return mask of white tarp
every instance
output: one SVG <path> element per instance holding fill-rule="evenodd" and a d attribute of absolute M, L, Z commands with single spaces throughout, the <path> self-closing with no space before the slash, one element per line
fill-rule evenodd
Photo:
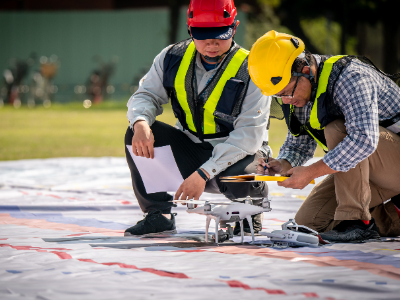
<path fill-rule="evenodd" d="M 264 237 L 257 237 L 258 245 L 205 245 L 199 242 L 204 235 L 205 217 L 186 213 L 184 205 L 172 209 L 176 213 L 178 235 L 152 238 L 123 237 L 124 230 L 142 218 L 142 213 L 132 192 L 129 169 L 124 158 L 61 158 L 53 159 L 0 162 L 0 299 L 214 299 L 218 298 L 235 299 L 305 299 L 309 298 L 334 299 L 400 299 L 400 242 L 390 242 L 359 244 L 339 244 L 316 248 L 273 249 L 262 245 L 268 245 L 269 241 Z M 300 191 L 281 188 L 274 183 L 269 183 L 273 211 L 264 214 L 263 231 L 279 230 L 282 223 L 292 218 L 313 186 Z M 203 194 L 202 199 L 223 200 L 221 195 Z"/>

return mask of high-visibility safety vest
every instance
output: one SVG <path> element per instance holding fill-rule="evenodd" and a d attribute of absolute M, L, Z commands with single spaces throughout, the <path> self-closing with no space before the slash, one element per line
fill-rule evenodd
<path fill-rule="evenodd" d="M 317 71 L 318 85 L 315 98 L 312 106 L 310 118 L 305 124 L 301 124 L 297 117 L 294 115 L 294 105 L 282 104 L 282 108 L 287 125 L 292 135 L 297 136 L 304 135 L 306 134 L 313 138 L 323 149 L 326 153 L 328 151 L 324 131 L 325 126 L 334 120 L 344 117 L 334 104 L 332 99 L 335 84 L 343 69 L 350 63 L 354 56 L 349 56 L 339 55 L 337 56 L 321 56 L 321 62 Z"/>
<path fill-rule="evenodd" d="M 247 67 L 247 62 L 248 52 L 236 44 L 233 45 L 230 52 L 225 57 L 221 65 L 202 91 L 197 92 L 197 86 L 195 73 L 196 49 L 194 43 L 191 38 L 177 43 L 170 48 L 165 57 L 164 64 L 163 85 L 167 92 L 170 98 L 174 114 L 177 117 L 184 129 L 189 131 L 201 140 L 210 139 L 228 136 L 230 132 L 234 129 L 234 122 L 239 114 L 245 97 L 250 79 Z"/>
<path fill-rule="evenodd" d="M 344 119 L 344 115 L 333 102 L 333 95 L 336 82 L 343 70 L 355 58 L 372 67 L 378 72 L 392 80 L 399 85 L 400 73 L 394 74 L 393 75 L 384 73 L 377 68 L 368 58 L 361 56 L 351 56 L 340 55 L 336 56 L 321 56 L 321 62 L 319 65 L 317 73 L 318 83 L 316 94 L 314 99 L 309 121 L 302 125 L 294 113 L 293 105 L 281 104 L 282 109 L 288 128 L 292 135 L 297 136 L 306 134 L 313 138 L 323 149 L 326 153 L 328 150 L 325 139 L 324 130 L 325 126 L 337 119 Z M 393 112 L 392 118 L 385 120 L 380 120 L 379 125 L 393 131 L 390 127 L 400 123 L 400 112 Z M 394 131 L 394 132 L 400 135 L 400 132 Z"/>

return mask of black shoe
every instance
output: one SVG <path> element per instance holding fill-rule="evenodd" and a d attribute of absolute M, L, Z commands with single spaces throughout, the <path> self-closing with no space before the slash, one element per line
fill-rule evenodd
<path fill-rule="evenodd" d="M 255 234 L 261 231 L 262 230 L 263 214 L 264 213 L 261 213 L 251 216 L 252 218 L 252 222 L 254 233 Z M 243 227 L 244 235 L 251 235 L 251 232 L 249 224 L 246 218 L 243 221 Z M 240 223 L 236 221 L 233 233 L 235 235 L 241 235 L 241 230 Z"/>
<path fill-rule="evenodd" d="M 175 220 L 175 214 L 171 214 L 171 219 L 167 219 L 166 217 L 162 215 L 161 211 L 152 211 L 146 215 L 144 219 L 137 222 L 137 224 L 125 230 L 124 236 L 139 235 L 143 235 L 145 234 L 166 232 L 171 233 L 176 233 Z"/>
<path fill-rule="evenodd" d="M 378 232 L 378 229 L 373 219 L 372 218 L 367 226 L 362 220 L 349 220 L 343 221 L 332 230 L 327 232 L 320 233 L 320 237 L 324 240 L 335 243 L 358 243 L 367 241 L 371 240 L 380 241 L 380 236 Z"/>

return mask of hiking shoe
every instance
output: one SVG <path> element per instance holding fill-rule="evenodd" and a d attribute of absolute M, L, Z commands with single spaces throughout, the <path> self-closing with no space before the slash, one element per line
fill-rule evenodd
<path fill-rule="evenodd" d="M 153 233 L 161 233 L 163 232 L 176 233 L 175 220 L 175 214 L 171 214 L 171 219 L 167 219 L 166 217 L 162 215 L 161 211 L 152 211 L 146 215 L 144 219 L 137 222 L 137 224 L 125 230 L 124 236 L 141 235 Z"/>
<path fill-rule="evenodd" d="M 373 219 L 372 218 L 367 226 L 362 220 L 349 220 L 343 221 L 338 225 L 330 231 L 319 234 L 322 239 L 328 241 L 332 243 L 358 243 L 367 241 L 371 240 L 380 241 L 380 236 L 378 232 L 378 229 Z"/>
<path fill-rule="evenodd" d="M 250 216 L 252 217 L 252 222 L 254 233 L 255 234 L 261 231 L 262 230 L 263 214 L 264 213 L 260 213 L 258 214 Z M 243 221 L 243 227 L 244 235 L 251 235 L 251 232 L 249 224 L 246 218 Z M 241 230 L 240 223 L 236 221 L 233 233 L 235 235 L 241 235 Z"/>

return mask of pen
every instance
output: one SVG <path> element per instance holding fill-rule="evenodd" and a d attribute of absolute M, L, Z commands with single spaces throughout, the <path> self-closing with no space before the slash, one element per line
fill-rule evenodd
<path fill-rule="evenodd" d="M 268 161 L 270 152 L 268 150 L 265 162 L 267 162 Z M 264 166 L 264 172 L 267 168 L 267 166 Z"/>

